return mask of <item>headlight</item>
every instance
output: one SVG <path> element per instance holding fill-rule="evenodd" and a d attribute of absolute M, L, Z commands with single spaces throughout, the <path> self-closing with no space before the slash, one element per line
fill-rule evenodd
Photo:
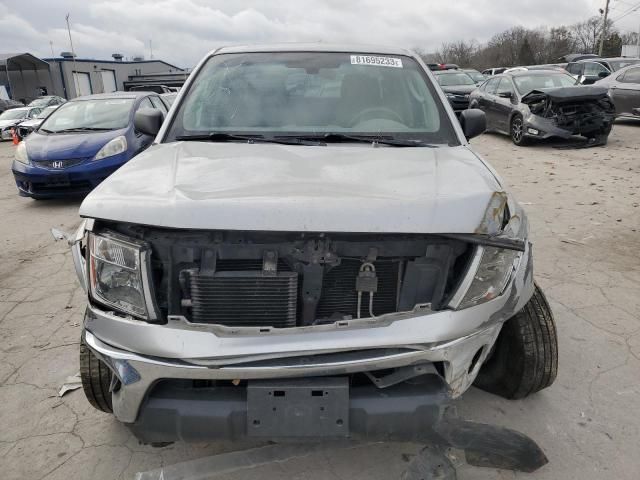
<path fill-rule="evenodd" d="M 15 155 L 15 160 L 21 163 L 29 165 L 29 161 L 26 146 L 24 142 L 20 142 L 16 148 Z"/>
<path fill-rule="evenodd" d="M 141 245 L 104 235 L 89 234 L 89 248 L 90 258 L 89 267 L 90 291 L 93 298 L 99 302 L 135 316 L 147 319 L 148 315 L 147 304 L 145 300 L 145 290 L 143 282 L 143 249 Z"/>
<path fill-rule="evenodd" d="M 452 305 L 459 309 L 466 308 L 484 303 L 497 297 L 503 293 L 514 270 L 517 268 L 522 252 L 514 250 L 485 246 L 479 246 L 471 268 L 476 268 L 475 274 L 464 295 L 457 305 Z"/>
<path fill-rule="evenodd" d="M 127 149 L 127 144 L 126 137 L 120 136 L 113 139 L 101 148 L 99 152 L 95 155 L 94 160 L 98 160 L 118 154 L 125 152 Z"/>
<path fill-rule="evenodd" d="M 445 94 L 447 98 L 455 98 L 456 95 L 451 93 L 447 93 Z"/>

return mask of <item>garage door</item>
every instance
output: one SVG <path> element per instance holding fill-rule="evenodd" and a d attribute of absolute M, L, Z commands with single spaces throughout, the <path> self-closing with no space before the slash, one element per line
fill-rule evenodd
<path fill-rule="evenodd" d="M 115 74 L 114 70 L 102 70 L 101 72 L 103 88 L 103 93 L 109 93 L 114 92 L 117 90 Z"/>
<path fill-rule="evenodd" d="M 74 82 L 74 86 L 78 92 L 78 96 L 88 95 L 92 94 L 91 84 L 90 77 L 88 73 L 78 72 L 73 72 Z"/>

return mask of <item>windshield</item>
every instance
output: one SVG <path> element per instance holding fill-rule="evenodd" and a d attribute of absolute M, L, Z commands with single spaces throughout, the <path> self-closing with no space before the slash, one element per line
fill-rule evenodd
<path fill-rule="evenodd" d="M 37 114 L 35 118 L 39 119 L 43 119 L 45 118 L 55 110 L 56 110 L 57 107 L 53 106 L 43 109 L 39 114 Z"/>
<path fill-rule="evenodd" d="M 40 130 L 50 133 L 66 130 L 80 130 L 84 129 L 93 130 L 114 130 L 126 127 L 129 122 L 130 112 L 134 103 L 134 98 L 111 98 L 109 99 L 100 99 L 73 101 L 62 105 L 41 125 Z"/>
<path fill-rule="evenodd" d="M 170 127 L 165 141 L 172 141 L 180 137 L 217 133 L 256 134 L 264 136 L 321 136 L 333 133 L 353 135 L 382 136 L 434 143 L 459 144 L 452 125 L 431 85 L 419 64 L 409 57 L 354 55 L 347 53 L 278 52 L 270 53 L 222 54 L 210 58 L 199 73 L 180 105 Z"/>
<path fill-rule="evenodd" d="M 574 86 L 576 82 L 575 78 L 567 74 L 558 72 L 559 73 L 540 74 L 530 75 L 514 76 L 513 79 L 517 89 L 523 95 L 535 90 L 558 87 L 567 87 Z"/>
<path fill-rule="evenodd" d="M 16 109 L 12 109 L 6 111 L 1 114 L 0 115 L 0 120 L 11 120 L 25 118 L 27 114 L 28 110 Z"/>
<path fill-rule="evenodd" d="M 617 71 L 627 66 L 632 65 L 639 63 L 640 63 L 640 59 L 626 59 L 622 60 L 610 61 L 608 63 L 610 64 L 613 70 L 613 71 Z"/>
<path fill-rule="evenodd" d="M 473 79 L 466 73 L 462 72 L 458 72 L 456 73 L 448 73 L 440 74 L 436 75 L 438 82 L 441 86 L 447 86 L 470 85 L 474 85 L 475 83 Z"/>
<path fill-rule="evenodd" d="M 475 71 L 466 71 L 468 72 L 464 72 L 471 77 L 476 83 L 481 82 L 483 82 L 486 78 L 484 75 L 479 72 Z"/>

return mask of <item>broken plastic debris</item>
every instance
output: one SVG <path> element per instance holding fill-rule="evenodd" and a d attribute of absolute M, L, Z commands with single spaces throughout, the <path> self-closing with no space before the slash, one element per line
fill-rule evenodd
<path fill-rule="evenodd" d="M 72 376 L 67 377 L 65 381 L 58 392 L 58 396 L 60 397 L 64 396 L 67 392 L 79 389 L 82 385 L 79 371 L 78 373 Z"/>

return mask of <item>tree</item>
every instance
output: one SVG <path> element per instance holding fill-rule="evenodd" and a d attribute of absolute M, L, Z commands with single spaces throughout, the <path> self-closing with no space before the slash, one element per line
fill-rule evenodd
<path fill-rule="evenodd" d="M 533 52 L 531 46 L 527 37 L 525 37 L 521 44 L 520 50 L 518 56 L 518 63 L 521 65 L 531 65 L 536 63 Z"/>

